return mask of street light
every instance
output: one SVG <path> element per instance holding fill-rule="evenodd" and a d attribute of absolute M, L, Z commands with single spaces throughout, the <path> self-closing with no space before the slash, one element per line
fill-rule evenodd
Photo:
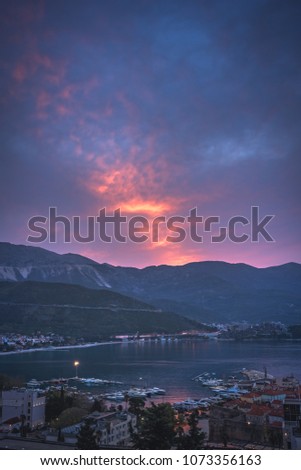
<path fill-rule="evenodd" d="M 78 378 L 78 367 L 80 363 L 78 362 L 80 361 L 75 361 L 74 364 L 75 370 L 75 374 L 76 372 L 75 378 Z"/>

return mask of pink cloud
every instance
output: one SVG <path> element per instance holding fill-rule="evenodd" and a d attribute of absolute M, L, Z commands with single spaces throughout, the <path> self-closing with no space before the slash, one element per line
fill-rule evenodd
<path fill-rule="evenodd" d="M 57 114 L 62 117 L 66 116 L 71 114 L 71 110 L 65 106 L 61 104 L 60 104 L 58 105 L 57 105 L 55 109 L 56 109 Z"/>
<path fill-rule="evenodd" d="M 54 69 L 54 63 L 50 58 L 49 56 L 40 54 L 41 53 L 35 52 L 31 57 L 31 62 L 37 66 L 39 66 L 43 67 L 47 69 Z"/>
<path fill-rule="evenodd" d="M 82 88 L 85 95 L 87 95 L 91 93 L 95 88 L 99 87 L 100 83 L 100 82 L 99 78 L 95 77 L 92 77 L 86 81 L 82 84 Z"/>
<path fill-rule="evenodd" d="M 59 85 L 63 81 L 66 71 L 67 64 L 66 61 L 54 60 L 49 56 L 38 52 L 37 47 L 34 40 L 30 43 L 30 49 L 25 53 L 13 67 L 12 72 L 12 78 L 21 84 L 25 79 L 29 79 L 36 75 L 39 72 L 45 75 L 45 79 L 52 84 Z"/>
<path fill-rule="evenodd" d="M 58 86 L 62 83 L 66 74 L 67 68 L 67 61 L 57 61 L 55 65 L 49 69 L 49 73 L 47 73 L 46 78 L 47 81 L 52 84 Z"/>
<path fill-rule="evenodd" d="M 73 96 L 74 92 L 78 89 L 77 88 L 75 85 L 69 84 L 71 85 L 66 85 L 59 94 L 59 96 L 65 100 L 70 100 Z"/>
<path fill-rule="evenodd" d="M 50 94 L 45 91 L 42 91 L 38 93 L 36 102 L 38 111 L 42 110 L 43 109 L 48 106 L 51 102 L 51 98 Z"/>
<path fill-rule="evenodd" d="M 15 81 L 16 80 L 18 82 L 22 82 L 26 79 L 27 75 L 26 68 L 24 64 L 22 63 L 18 63 L 14 68 L 12 75 Z"/>

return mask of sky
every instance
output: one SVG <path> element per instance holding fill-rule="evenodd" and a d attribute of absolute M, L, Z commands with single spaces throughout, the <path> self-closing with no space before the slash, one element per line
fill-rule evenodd
<path fill-rule="evenodd" d="M 0 241 L 39 246 L 60 253 L 74 252 L 110 264 L 142 267 L 163 264 L 183 264 L 194 261 L 221 260 L 233 263 L 246 263 L 260 267 L 301 261 L 300 236 L 300 187 L 301 3 L 293 0 L 180 0 L 35 0 L 19 1 L 1 1 L 0 49 L 0 124 Z M 150 222 L 157 216 L 187 216 L 193 207 L 201 217 L 220 216 L 221 225 L 226 227 L 230 218 L 238 215 L 250 219 L 251 206 L 259 206 L 260 216 L 275 215 L 267 227 L 274 241 L 269 243 L 260 235 L 258 241 L 212 243 L 209 233 L 204 234 L 202 243 L 194 241 L 188 236 L 180 244 L 166 241 L 168 230 L 162 223 L 158 242 L 104 242 L 98 237 L 91 243 L 64 242 L 62 224 L 57 224 L 56 242 L 28 243 L 28 220 L 35 216 L 48 217 L 49 207 L 56 207 L 58 215 L 79 216 L 82 235 L 87 229 L 87 217 L 95 217 L 103 207 L 109 215 L 118 207 L 126 217 L 143 216 Z M 250 228 L 236 225 L 238 235 Z"/>

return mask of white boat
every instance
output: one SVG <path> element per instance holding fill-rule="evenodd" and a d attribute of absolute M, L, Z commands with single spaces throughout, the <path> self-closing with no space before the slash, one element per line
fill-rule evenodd
<path fill-rule="evenodd" d="M 203 400 L 199 400 L 198 405 L 202 408 L 208 408 L 210 405 L 210 403 L 204 399 Z"/>
<path fill-rule="evenodd" d="M 212 402 L 213 403 L 218 403 L 222 401 L 223 399 L 220 397 L 211 397 L 207 399 L 209 400 L 208 401 Z"/>
<path fill-rule="evenodd" d="M 188 411 L 199 407 L 199 402 L 196 400 L 189 398 L 183 401 L 174 403 L 173 405 L 175 408 Z"/>
<path fill-rule="evenodd" d="M 212 386 L 210 387 L 213 392 L 218 393 L 224 392 L 227 391 L 227 387 L 223 386 L 218 386 L 212 387 Z"/>
<path fill-rule="evenodd" d="M 117 392 L 115 393 L 109 394 L 105 396 L 106 399 L 110 401 L 123 401 L 124 399 L 124 394 L 121 392 Z"/>
<path fill-rule="evenodd" d="M 159 387 L 154 387 L 150 390 L 152 390 L 153 394 L 158 395 L 164 395 L 166 394 L 166 390 L 165 389 L 157 388 Z"/>
<path fill-rule="evenodd" d="M 138 398 L 146 398 L 147 394 L 146 391 L 142 391 L 144 390 L 134 388 L 127 391 L 127 393 L 128 397 L 133 398 L 133 397 Z"/>
<path fill-rule="evenodd" d="M 40 382 L 35 379 L 31 379 L 29 382 L 28 381 L 26 385 L 30 388 L 37 387 L 41 386 L 40 385 Z"/>
<path fill-rule="evenodd" d="M 221 379 L 209 379 L 207 380 L 203 380 L 201 381 L 203 385 L 211 387 L 209 386 L 217 386 L 223 383 L 223 380 Z"/>

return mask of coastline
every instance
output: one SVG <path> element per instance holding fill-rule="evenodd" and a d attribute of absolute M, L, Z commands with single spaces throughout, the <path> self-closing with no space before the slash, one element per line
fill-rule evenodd
<path fill-rule="evenodd" d="M 24 349 L 26 350 L 16 350 L 12 351 L 0 352 L 0 357 L 7 355 L 19 354 L 37 352 L 44 351 L 54 351 L 74 349 L 88 348 L 100 346 L 104 345 L 117 344 L 121 344 L 121 341 L 108 341 L 104 342 L 98 342 L 73 345 L 47 347 Z M 217 342 L 239 342 L 243 343 L 258 342 L 301 342 L 301 338 L 283 338 L 279 339 L 271 338 L 252 338 L 236 340 L 233 338 L 219 338 Z M 196 338 L 199 340 L 205 340 L 202 338 Z"/>
<path fill-rule="evenodd" d="M 90 343 L 75 345 L 58 346 L 50 347 L 34 348 L 22 350 L 9 351 L 5 352 L 0 352 L 0 357 L 3 356 L 8 355 L 19 354 L 36 352 L 47 351 L 53 351 L 66 350 L 73 349 L 88 348 L 112 344 L 120 344 L 120 341 L 111 341 L 107 342 L 95 343 Z"/>

